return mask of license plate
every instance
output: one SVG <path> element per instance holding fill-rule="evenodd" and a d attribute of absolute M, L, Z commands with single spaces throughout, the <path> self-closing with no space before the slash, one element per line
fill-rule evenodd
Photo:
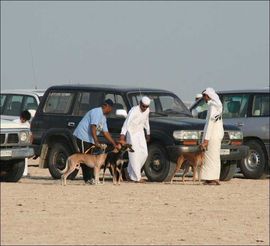
<path fill-rule="evenodd" d="M 5 157 L 12 156 L 12 150 L 1 150 L 0 155 L 2 156 L 0 157 Z"/>
<path fill-rule="evenodd" d="M 220 155 L 229 155 L 230 153 L 230 149 L 221 149 L 220 151 Z"/>

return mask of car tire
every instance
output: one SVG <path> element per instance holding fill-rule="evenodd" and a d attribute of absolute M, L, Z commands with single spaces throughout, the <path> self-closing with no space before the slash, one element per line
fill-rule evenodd
<path fill-rule="evenodd" d="M 168 158 L 167 154 L 164 148 L 159 144 L 152 144 L 149 146 L 148 153 L 148 157 L 144 165 L 144 171 L 149 181 L 156 182 L 160 182 L 168 180 L 172 175 L 175 168 L 175 167 L 174 163 L 170 162 Z"/>
<path fill-rule="evenodd" d="M 60 179 L 62 175 L 60 171 L 58 170 L 64 170 L 66 166 L 66 161 L 67 159 L 72 153 L 70 149 L 65 143 L 60 142 L 58 143 L 54 143 L 51 148 L 49 152 L 48 165 L 49 171 L 52 177 L 56 179 Z M 76 176 L 78 172 L 78 171 L 76 168 L 68 177 L 68 179 L 74 179 Z"/>
<path fill-rule="evenodd" d="M 3 182 L 18 182 L 21 178 L 23 175 L 23 174 L 25 167 L 25 161 L 24 159 L 22 160 L 16 160 L 6 161 L 2 164 L 1 165 L 1 172 L 0 181 Z"/>
<path fill-rule="evenodd" d="M 248 156 L 244 159 L 241 161 L 240 166 L 241 171 L 246 178 L 255 179 L 263 178 L 264 176 L 266 161 L 265 154 L 263 150 L 263 146 L 258 142 L 254 140 L 250 140 L 252 141 L 248 141 L 244 144 L 249 147 Z"/>
<path fill-rule="evenodd" d="M 222 162 L 221 166 L 220 179 L 222 181 L 228 181 L 232 179 L 235 174 L 237 170 L 237 162 L 235 161 L 228 161 L 226 162 Z"/>

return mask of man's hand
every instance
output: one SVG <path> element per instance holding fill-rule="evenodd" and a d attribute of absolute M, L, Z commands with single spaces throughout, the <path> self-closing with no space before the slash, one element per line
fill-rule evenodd
<path fill-rule="evenodd" d="M 150 135 L 147 135 L 146 137 L 146 141 L 149 142 L 150 142 Z"/>
<path fill-rule="evenodd" d="M 125 139 L 125 135 L 121 134 L 119 138 L 119 142 L 123 143 L 122 142 L 124 143 L 125 141 L 126 143 Z"/>
<path fill-rule="evenodd" d="M 97 141 L 96 140 L 95 145 L 96 147 L 100 148 L 101 146 L 101 144 Z"/>

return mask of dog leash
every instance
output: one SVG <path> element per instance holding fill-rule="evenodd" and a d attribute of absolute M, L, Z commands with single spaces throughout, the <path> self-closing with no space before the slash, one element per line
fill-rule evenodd
<path fill-rule="evenodd" d="M 84 154 L 88 153 L 91 149 L 95 147 L 94 145 L 92 146 L 85 151 Z"/>

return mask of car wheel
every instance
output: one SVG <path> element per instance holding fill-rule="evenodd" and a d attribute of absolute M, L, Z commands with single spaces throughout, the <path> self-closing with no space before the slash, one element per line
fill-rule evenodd
<path fill-rule="evenodd" d="M 66 162 L 67 158 L 73 153 L 71 151 L 66 144 L 58 142 L 60 143 L 57 143 L 53 144 L 49 153 L 48 164 L 49 171 L 52 177 L 56 179 L 60 179 L 62 174 L 61 174 L 59 170 L 64 170 L 66 166 Z M 78 171 L 76 168 L 68 177 L 68 179 L 74 179 L 76 176 L 78 172 Z"/>
<path fill-rule="evenodd" d="M 249 148 L 248 155 L 246 158 L 241 161 L 240 166 L 241 171 L 246 178 L 257 179 L 262 178 L 264 175 L 266 161 L 265 154 L 261 145 L 261 144 L 256 141 L 252 140 L 245 143 Z"/>
<path fill-rule="evenodd" d="M 1 170 L 0 181 L 9 182 L 16 182 L 20 180 L 23 175 L 24 170 L 25 166 L 25 160 L 23 159 L 24 160 L 19 160 L 3 161 L 3 163 L 1 163 Z"/>
<path fill-rule="evenodd" d="M 228 181 L 232 179 L 235 174 L 237 170 L 237 162 L 235 161 L 222 161 L 221 165 L 220 180 L 223 181 Z"/>
<path fill-rule="evenodd" d="M 149 181 L 160 182 L 168 180 L 171 176 L 173 172 L 175 165 L 169 161 L 165 150 L 161 145 L 157 144 L 152 144 L 149 146 L 148 153 L 148 157 L 144 165 L 144 171 Z"/>

